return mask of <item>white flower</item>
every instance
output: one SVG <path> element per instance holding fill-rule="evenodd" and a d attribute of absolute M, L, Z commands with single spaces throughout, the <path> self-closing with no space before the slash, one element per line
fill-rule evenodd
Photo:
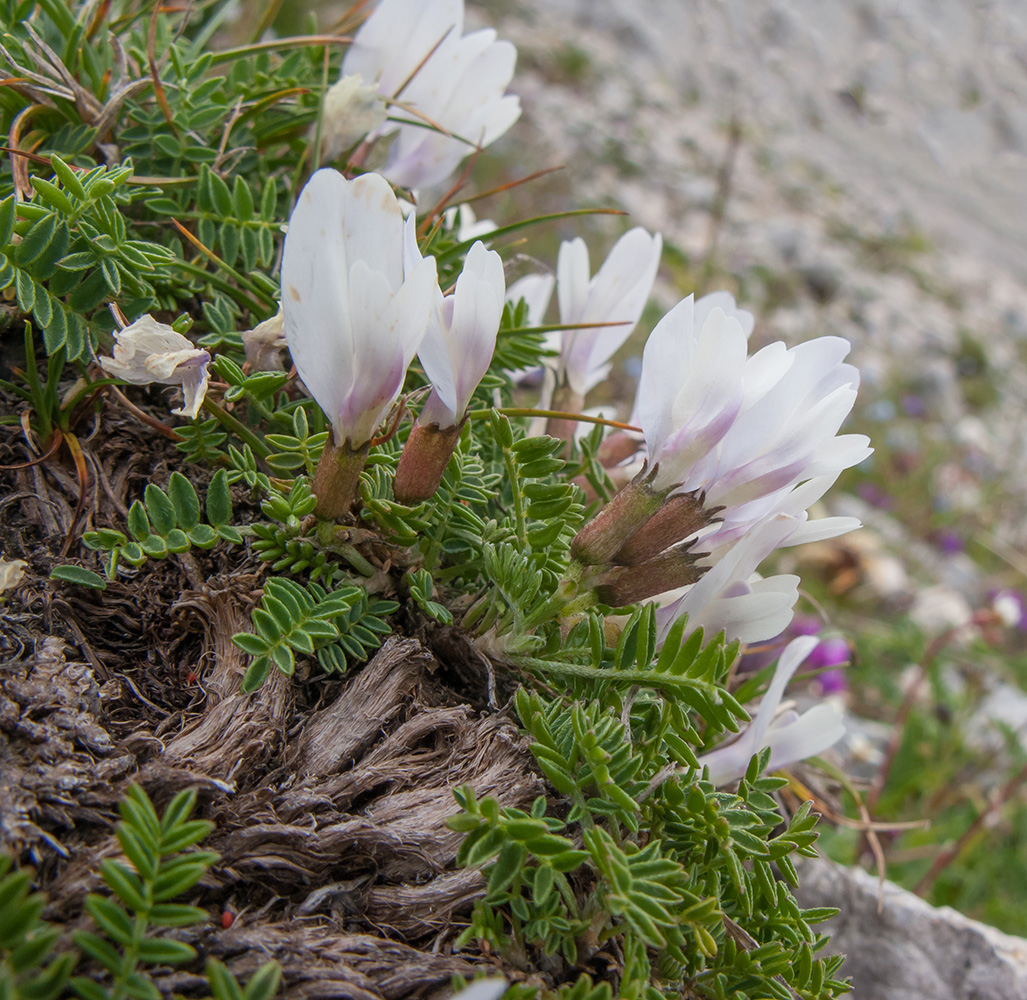
<path fill-rule="evenodd" d="M 789 545 L 831 537 L 859 526 L 853 518 L 828 518 L 806 523 L 805 510 L 825 493 L 843 469 L 858 463 L 872 452 L 864 435 L 836 435 L 853 404 L 859 380 L 858 370 L 842 362 L 850 347 L 843 338 L 821 337 L 789 350 L 783 343 L 772 344 L 749 358 L 746 354 L 752 316 L 737 309 L 732 298 L 721 292 L 693 304 L 688 298 L 669 312 L 654 330 L 645 348 L 636 412 L 647 442 L 649 467 L 657 469 L 651 488 L 662 491 L 678 485 L 680 491 L 704 495 L 706 507 L 724 506 L 719 525 L 700 541 L 701 548 L 721 546 L 736 540 L 765 518 L 781 513 L 803 521 Z"/>
<path fill-rule="evenodd" d="M 308 390 L 330 419 L 337 447 L 348 441 L 354 450 L 369 441 L 401 389 L 407 369 L 424 336 L 438 291 L 434 258 L 422 259 L 417 249 L 413 215 L 405 223 L 396 196 L 384 178 L 368 173 L 349 182 L 332 169 L 316 172 L 301 193 L 289 223 L 282 264 L 282 302 L 286 336 L 294 364 Z"/>
<path fill-rule="evenodd" d="M 396 132 L 383 173 L 392 183 L 409 188 L 436 185 L 445 180 L 475 147 L 485 147 L 505 133 L 520 116 L 519 98 L 504 94 L 513 74 L 517 51 L 511 43 L 497 40 L 494 30 L 485 29 L 463 36 L 463 0 L 382 0 L 355 36 L 343 62 L 343 75 L 356 74 L 375 85 L 383 97 L 401 102 L 393 108 L 392 121 L 377 130 L 379 135 Z M 429 127 L 433 123 L 446 132 Z"/>
<path fill-rule="evenodd" d="M 723 785 L 742 778 L 753 755 L 765 747 L 772 748 L 768 769 L 773 770 L 820 753 L 838 741 L 845 733 L 844 721 L 837 708 L 828 703 L 821 703 L 800 716 L 791 709 L 776 715 L 786 687 L 798 667 L 821 641 L 816 636 L 804 636 L 791 641 L 782 652 L 771 684 L 760 704 L 756 717 L 734 742 L 717 748 L 699 757 L 700 764 L 709 768 L 710 780 L 716 785 Z"/>
<path fill-rule="evenodd" d="M 407 95 L 413 79 L 425 60 L 443 39 L 452 35 L 461 36 L 463 28 L 463 0 L 382 0 L 357 32 L 343 60 L 341 76 L 358 75 L 387 99 Z M 394 129 L 395 125 L 384 126 L 383 132 Z"/>
<path fill-rule="evenodd" d="M 617 324 L 563 331 L 557 382 L 565 381 L 574 393 L 584 396 L 606 363 L 631 334 L 640 317 L 653 285 L 662 250 L 662 236 L 654 236 L 637 226 L 619 239 L 596 274 L 590 278 L 590 266 L 587 246 L 581 238 L 562 243 L 558 257 L 557 287 L 561 324 Z"/>
<path fill-rule="evenodd" d="M 148 315 L 144 315 L 128 326 L 114 333 L 115 341 L 112 358 L 102 357 L 98 361 L 109 375 L 137 385 L 155 383 L 181 386 L 184 398 L 183 406 L 170 412 L 195 419 L 205 396 L 209 377 L 207 368 L 211 359 L 207 351 L 196 348 L 193 343 L 167 325 L 158 322 Z"/>
<path fill-rule="evenodd" d="M 637 396 L 637 418 L 644 432 L 651 466 L 659 468 L 653 489 L 664 489 L 688 480 L 692 468 L 718 445 L 740 414 L 744 398 L 743 380 L 747 355 L 747 335 L 740 321 L 719 306 L 699 311 L 691 295 L 665 315 L 651 333 L 645 346 Z"/>
<path fill-rule="evenodd" d="M 433 388 L 418 420 L 424 424 L 438 424 L 441 430 L 452 427 L 461 421 L 471 396 L 487 369 L 493 355 L 504 303 L 505 281 L 502 261 L 498 253 L 487 250 L 479 240 L 470 249 L 453 293 L 441 300 L 435 322 L 431 323 L 417 353 Z"/>
<path fill-rule="evenodd" d="M 373 133 L 385 123 L 387 115 L 385 102 L 374 85 L 365 83 L 359 73 L 343 76 L 325 92 L 323 108 L 321 140 L 323 159 L 328 160 L 336 158 L 366 136 Z"/>

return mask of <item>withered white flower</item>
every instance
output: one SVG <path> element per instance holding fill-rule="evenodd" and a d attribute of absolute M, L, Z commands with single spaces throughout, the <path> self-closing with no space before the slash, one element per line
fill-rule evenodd
<path fill-rule="evenodd" d="M 112 358 L 100 357 L 99 361 L 104 370 L 111 376 L 133 384 L 141 385 L 154 383 L 181 386 L 184 398 L 183 406 L 170 412 L 195 419 L 206 394 L 209 377 L 208 368 L 211 358 L 207 351 L 197 348 L 187 338 L 146 314 L 125 328 L 115 332 L 115 342 Z"/>
<path fill-rule="evenodd" d="M 331 160 L 348 150 L 363 138 L 381 127 L 385 122 L 387 114 L 386 104 L 375 85 L 366 83 L 358 73 L 343 76 L 326 91 L 324 99 L 321 140 L 322 156 L 324 160 Z"/>
<path fill-rule="evenodd" d="M 19 559 L 7 560 L 0 556 L 0 595 L 17 587 L 23 578 L 28 564 L 23 560 Z"/>
<path fill-rule="evenodd" d="M 241 333 L 246 359 L 253 371 L 282 371 L 284 367 L 282 359 L 282 352 L 287 345 L 284 329 L 283 311 L 280 306 L 278 312 L 252 329 Z"/>

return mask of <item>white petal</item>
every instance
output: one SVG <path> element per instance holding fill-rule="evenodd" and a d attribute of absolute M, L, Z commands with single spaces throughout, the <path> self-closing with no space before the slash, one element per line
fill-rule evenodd
<path fill-rule="evenodd" d="M 502 261 L 497 253 L 490 251 L 479 241 L 471 247 L 453 293 L 446 301 L 438 323 L 431 324 L 419 351 L 420 360 L 441 404 L 449 411 L 450 422 L 440 426 L 451 426 L 461 419 L 471 395 L 487 369 L 493 354 L 504 302 L 505 284 Z M 433 421 L 438 410 L 432 409 Z"/>
<path fill-rule="evenodd" d="M 761 702 L 757 715 L 752 725 L 755 740 L 758 745 L 762 745 L 762 739 L 781 702 L 785 689 L 799 666 L 812 652 L 821 641 L 815 636 L 801 636 L 789 642 L 780 655 L 773 679 Z"/>
<path fill-rule="evenodd" d="M 346 54 L 342 68 L 343 74 L 360 74 L 366 81 L 376 83 L 383 96 L 393 97 L 437 43 L 451 31 L 458 36 L 463 30 L 463 0 L 381 0 L 376 9 L 360 28 Z"/>
<path fill-rule="evenodd" d="M 700 329 L 713 308 L 719 308 L 727 315 L 737 320 L 742 327 L 745 337 L 749 338 L 754 327 L 755 320 L 752 313 L 738 307 L 734 297 L 727 291 L 716 291 L 702 296 L 696 303 L 696 325 Z"/>
<path fill-rule="evenodd" d="M 845 735 L 846 729 L 842 714 L 832 705 L 826 702 L 815 706 L 794 721 L 782 726 L 772 726 L 766 735 L 765 744 L 771 747 L 770 769 L 775 769 L 819 754 L 833 745 Z"/>
<path fill-rule="evenodd" d="M 308 390 L 332 420 L 337 444 L 349 439 L 354 447 L 369 439 L 401 387 L 405 371 L 423 337 L 437 290 L 434 259 L 422 260 L 412 243 L 411 223 L 405 223 L 395 196 L 385 179 L 371 173 L 348 182 L 334 170 L 320 170 L 307 182 L 291 218 L 282 261 L 282 303 L 285 333 L 295 365 Z"/>
<path fill-rule="evenodd" d="M 527 324 L 533 326 L 542 325 L 555 285 L 555 277 L 550 274 L 532 274 L 522 277 L 507 288 L 506 300 L 515 305 L 523 298 L 527 306 Z"/>
<path fill-rule="evenodd" d="M 590 269 L 588 247 L 580 236 L 572 240 L 563 242 L 559 250 L 557 266 L 557 293 L 561 322 L 578 323 L 586 305 L 589 285 Z M 573 338 L 577 331 L 572 331 L 565 335 L 565 343 Z"/>
<path fill-rule="evenodd" d="M 561 305 L 561 322 L 576 323 L 615 324 L 574 331 L 574 337 L 564 337 L 562 360 L 568 382 L 575 391 L 583 394 L 589 372 L 606 363 L 631 334 L 640 317 L 653 285 L 662 250 L 662 237 L 652 236 L 642 228 L 635 228 L 624 234 L 617 242 L 593 279 L 589 282 L 584 304 L 573 301 L 573 314 L 565 313 L 561 281 L 558 268 L 558 287 Z M 579 298 L 579 277 L 575 275 L 574 299 Z"/>
<path fill-rule="evenodd" d="M 694 323 L 694 297 L 688 296 L 671 309 L 658 323 L 649 336 L 645 345 L 637 395 L 637 417 L 652 454 L 658 454 L 666 437 L 672 432 L 671 413 L 673 394 L 685 379 L 694 354 L 696 334 Z"/>

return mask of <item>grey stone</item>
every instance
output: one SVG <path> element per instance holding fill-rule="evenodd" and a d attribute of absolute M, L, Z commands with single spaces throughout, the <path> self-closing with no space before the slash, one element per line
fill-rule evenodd
<path fill-rule="evenodd" d="M 1010 936 L 946 907 L 935 908 L 913 894 L 887 881 L 881 895 L 877 878 L 861 870 L 844 868 L 822 859 L 804 861 L 799 868 L 798 902 L 805 907 L 836 906 L 843 912 L 820 927 L 832 936 L 827 953 L 845 953 L 848 957 L 842 973 L 852 978 L 854 1000 L 1027 1000 L 1027 940 Z"/>

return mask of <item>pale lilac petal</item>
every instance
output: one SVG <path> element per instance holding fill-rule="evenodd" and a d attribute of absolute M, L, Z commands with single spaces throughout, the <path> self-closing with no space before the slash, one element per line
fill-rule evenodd
<path fill-rule="evenodd" d="M 508 984 L 506 980 L 500 977 L 494 977 L 474 981 L 462 990 L 453 995 L 452 1000 L 497 1000 L 508 990 Z"/>
<path fill-rule="evenodd" d="M 702 578 L 671 604 L 658 608 L 656 613 L 658 642 L 662 644 L 673 622 L 684 613 L 689 616 L 689 633 L 701 625 L 707 633 L 729 628 L 728 639 L 741 638 L 738 628 L 746 623 L 738 613 L 738 605 L 729 605 L 728 601 L 755 591 L 766 593 L 770 588 L 753 586 L 749 581 L 762 561 L 786 540 L 795 529 L 796 519 L 787 517 L 771 517 L 753 528 L 747 535 L 717 557 Z M 783 597 L 770 609 L 760 605 L 760 629 L 769 620 L 777 621 L 785 614 L 782 603 Z M 793 598 L 788 606 L 786 625 L 791 616 L 790 607 L 795 603 Z M 790 599 L 790 589 L 778 589 Z M 775 632 L 760 638 L 771 638 Z M 781 578 L 782 584 L 790 578 Z M 747 637 L 745 641 L 758 641 Z M 730 611 L 730 617 L 723 616 Z"/>
<path fill-rule="evenodd" d="M 453 294 L 446 299 L 439 314 L 439 322 L 431 325 L 419 351 L 419 357 L 438 398 L 431 412 L 439 427 L 450 427 L 461 420 L 470 398 L 491 362 L 504 303 L 505 281 L 501 257 L 478 241 L 471 247 Z M 449 412 L 442 420 L 437 418 L 440 404 Z"/>
<path fill-rule="evenodd" d="M 672 402 L 677 388 L 686 378 L 695 351 L 694 296 L 688 296 L 671 309 L 659 322 L 650 334 L 645 345 L 637 395 L 636 411 L 638 423 L 642 428 L 651 453 L 659 453 L 666 438 L 673 430 L 671 422 Z"/>
<path fill-rule="evenodd" d="M 816 636 L 802 636 L 791 641 L 781 653 L 772 681 L 760 704 L 756 716 L 736 740 L 699 757 L 700 764 L 709 768 L 710 780 L 718 786 L 743 778 L 751 757 L 765 747 L 772 749 L 768 769 L 778 768 L 820 753 L 832 745 L 844 735 L 845 727 L 840 713 L 830 704 L 818 705 L 801 716 L 790 710 L 777 715 L 787 685 L 801 664 L 820 643 Z"/>
<path fill-rule="evenodd" d="M 209 380 L 208 366 L 210 359 L 208 354 L 205 361 L 194 359 L 186 362 L 178 367 L 176 373 L 179 377 L 184 399 L 182 407 L 170 411 L 174 414 L 186 416 L 192 419 L 196 418 L 205 397 Z"/>
<path fill-rule="evenodd" d="M 577 237 L 572 240 L 563 242 L 559 250 L 557 266 L 557 293 L 561 322 L 578 323 L 585 310 L 589 288 L 590 270 L 589 254 L 587 246 L 582 238 Z M 578 331 L 568 331 L 564 336 L 565 343 L 571 342 Z"/>
<path fill-rule="evenodd" d="M 402 94 L 400 98 L 446 132 L 441 132 L 410 112 L 398 107 L 393 109 L 392 118 L 399 122 L 383 173 L 393 183 L 407 188 L 430 187 L 444 181 L 475 148 L 488 145 L 507 131 L 520 116 L 519 98 L 503 94 L 513 76 L 517 50 L 509 42 L 497 41 L 493 29 L 484 29 L 462 37 L 452 32 L 419 70 Z"/>
<path fill-rule="evenodd" d="M 112 357 L 99 357 L 99 363 L 108 375 L 138 385 L 153 383 L 182 386 L 184 405 L 170 412 L 195 419 L 205 396 L 209 379 L 208 368 L 211 358 L 208 352 L 196 347 L 185 337 L 148 315 L 144 315 L 128 326 L 116 331 Z"/>
<path fill-rule="evenodd" d="M 781 653 L 770 685 L 761 702 L 757 715 L 752 724 L 753 738 L 758 745 L 762 745 L 763 737 L 780 704 L 787 686 L 797 669 L 816 647 L 820 641 L 817 636 L 800 636 L 790 641 Z"/>

